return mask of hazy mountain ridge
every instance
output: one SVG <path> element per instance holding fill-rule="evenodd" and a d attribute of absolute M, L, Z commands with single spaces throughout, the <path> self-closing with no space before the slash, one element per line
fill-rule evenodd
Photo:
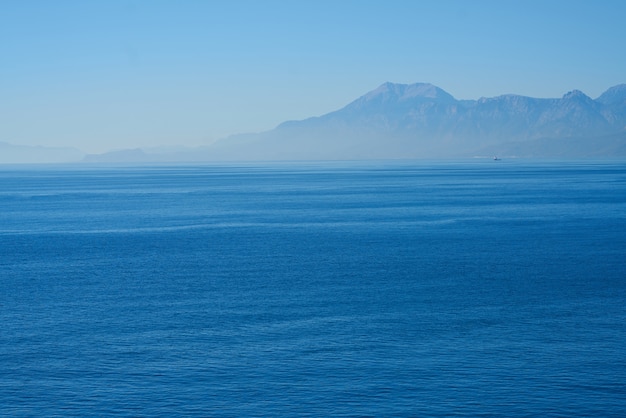
<path fill-rule="evenodd" d="M 267 132 L 234 135 L 207 146 L 174 150 L 128 149 L 84 156 L 83 162 L 197 162 L 223 160 L 293 160 L 386 159 L 487 156 L 492 155 L 526 157 L 626 157 L 626 84 L 614 85 L 594 100 L 579 90 L 573 90 L 558 98 L 536 98 L 512 94 L 474 100 L 458 100 L 444 90 L 429 83 L 399 84 L 387 82 L 335 111 L 298 121 L 287 121 Z M 28 147 L 0 143 L 0 162 L 73 162 L 83 157 L 79 150 L 58 148 Z"/>
<path fill-rule="evenodd" d="M 220 154 L 229 157 L 268 159 L 405 158 L 471 156 L 496 148 L 506 154 L 520 156 L 610 156 L 625 155 L 623 146 L 626 142 L 626 84 L 610 88 L 595 100 L 578 90 L 572 90 L 560 98 L 536 98 L 511 94 L 475 100 L 458 100 L 440 88 L 428 83 L 404 84 L 386 83 L 336 111 L 317 117 L 282 123 L 274 130 L 258 134 L 232 137 L 220 142 Z M 596 143 L 604 145 L 593 148 Z M 605 142 L 610 137 L 610 145 Z"/>

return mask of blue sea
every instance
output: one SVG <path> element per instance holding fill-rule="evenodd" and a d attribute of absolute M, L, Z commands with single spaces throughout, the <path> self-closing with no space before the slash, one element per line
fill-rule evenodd
<path fill-rule="evenodd" d="M 477 416 L 624 416 L 626 412 L 626 163 L 605 161 L 462 160 L 452 161 L 299 163 L 166 166 L 0 166 L 0 416 L 191 416 L 214 417 L 308 416 L 360 417 Z"/>

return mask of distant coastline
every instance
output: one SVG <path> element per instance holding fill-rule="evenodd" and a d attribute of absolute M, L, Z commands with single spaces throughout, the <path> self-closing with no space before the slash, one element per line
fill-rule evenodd
<path fill-rule="evenodd" d="M 0 141 L 0 163 L 56 163 L 71 162 L 94 163 L 132 163 L 238 161 L 416 159 L 425 158 L 469 158 L 477 156 L 491 156 L 529 158 L 597 158 L 626 157 L 626 83 L 611 87 L 595 100 L 575 89 L 560 98 L 542 99 L 516 95 L 505 95 L 475 100 L 458 100 L 444 90 L 429 83 L 401 84 L 385 83 L 340 109 L 320 116 L 297 121 L 288 121 L 267 132 L 234 135 L 211 144 L 194 148 L 158 149 L 137 148 L 116 150 L 98 154 L 87 154 L 77 149 L 18 145 Z"/>

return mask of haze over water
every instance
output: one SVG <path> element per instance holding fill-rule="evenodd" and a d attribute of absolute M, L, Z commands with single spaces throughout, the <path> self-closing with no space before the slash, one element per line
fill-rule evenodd
<path fill-rule="evenodd" d="M 558 98 L 576 88 L 594 99 L 608 88 L 625 82 L 626 61 L 620 51 L 626 38 L 626 3 L 621 1 L 529 0 L 522 2 L 443 0 L 330 1 L 320 0 L 299 2 L 232 0 L 228 2 L 115 0 L 79 2 L 69 0 L 43 1 L 0 1 L 0 57 L 0 141 L 20 146 L 72 147 L 89 154 L 124 149 L 206 145 L 234 134 L 269 131 L 284 121 L 306 119 L 336 110 L 385 82 L 408 84 L 422 82 L 440 86 L 460 100 L 513 94 L 542 98 Z"/>
<path fill-rule="evenodd" d="M 0 1 L 0 307 L 0 416 L 359 416 L 626 416 L 626 234 L 626 94 L 624 53 L 626 3 L 619 1 L 365 1 L 104 1 Z M 391 162 L 380 159 L 448 157 L 483 157 L 483 159 Z M 544 158 L 605 158 L 565 161 Z M 242 163 L 261 160 L 298 162 Z"/>

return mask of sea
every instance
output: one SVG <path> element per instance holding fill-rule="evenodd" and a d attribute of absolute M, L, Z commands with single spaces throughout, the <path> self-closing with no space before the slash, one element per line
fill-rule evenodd
<path fill-rule="evenodd" d="M 31 417 L 127 416 L 270 417 L 393 417 L 460 416 L 622 417 L 626 415 L 626 161 L 499 160 L 471 159 L 436 161 L 308 162 L 184 165 L 64 165 L 0 166 L 0 416 Z"/>

